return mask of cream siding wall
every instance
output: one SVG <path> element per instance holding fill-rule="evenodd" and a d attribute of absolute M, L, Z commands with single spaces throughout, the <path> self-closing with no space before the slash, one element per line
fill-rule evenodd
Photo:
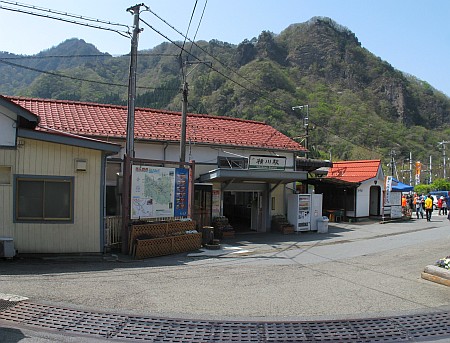
<path fill-rule="evenodd" d="M 24 144 L 16 150 L 0 150 L 0 164 L 10 162 L 15 158 L 9 155 L 16 155 L 14 170 L 15 174 L 43 176 L 63 176 L 74 177 L 74 202 L 73 211 L 74 223 L 13 223 L 13 184 L 9 187 L 1 187 L 2 203 L 1 212 L 5 222 L 0 229 L 0 235 L 13 236 L 16 249 L 21 253 L 66 253 L 101 252 L 100 218 L 101 212 L 100 206 L 101 192 L 100 188 L 102 155 L 100 151 L 28 139 L 20 139 Z M 78 158 L 88 160 L 87 172 L 75 172 L 75 160 Z"/>
<path fill-rule="evenodd" d="M 1 184 L 0 187 L 0 236 L 11 237 L 13 236 L 13 217 L 12 219 L 13 203 L 12 201 L 13 197 L 13 180 L 11 175 L 10 178 L 10 184 Z M 12 149 L 0 149 L 0 166 L 11 167 L 11 174 L 13 174 L 15 162 L 16 150 Z"/>

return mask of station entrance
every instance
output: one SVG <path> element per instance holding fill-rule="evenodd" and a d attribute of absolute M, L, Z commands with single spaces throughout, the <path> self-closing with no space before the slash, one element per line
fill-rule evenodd
<path fill-rule="evenodd" d="M 223 215 L 228 218 L 230 224 L 236 232 L 243 232 L 260 231 L 262 223 L 262 192 L 252 191 L 225 191 L 223 195 Z"/>

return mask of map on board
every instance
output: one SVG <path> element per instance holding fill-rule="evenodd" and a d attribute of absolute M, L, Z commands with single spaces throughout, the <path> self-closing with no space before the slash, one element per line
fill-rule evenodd
<path fill-rule="evenodd" d="M 188 170 L 181 168 L 171 168 L 147 166 L 133 165 L 132 170 L 131 212 L 131 219 L 171 217 L 186 217 L 188 213 Z"/>
<path fill-rule="evenodd" d="M 173 207 L 175 184 L 175 168 L 169 168 L 146 166 L 140 166 L 134 165 L 132 169 L 132 181 L 131 204 L 131 219 L 166 217 L 174 217 L 174 205 Z"/>

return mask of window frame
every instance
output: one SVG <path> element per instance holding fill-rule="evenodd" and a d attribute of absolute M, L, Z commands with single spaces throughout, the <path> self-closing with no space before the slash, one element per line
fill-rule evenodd
<path fill-rule="evenodd" d="M 222 156 L 218 156 L 217 161 L 218 168 L 227 169 L 234 169 L 247 170 L 248 168 L 248 158 L 242 157 L 234 157 Z"/>
<path fill-rule="evenodd" d="M 19 223 L 56 223 L 54 224 L 63 223 L 74 223 L 74 176 L 61 176 L 39 175 L 14 175 L 14 209 L 13 207 L 14 215 L 14 222 Z M 68 207 L 69 213 L 69 217 L 58 218 L 50 217 L 46 217 L 45 212 L 45 208 L 43 208 L 44 212 L 42 217 L 19 217 L 19 183 L 22 181 L 42 182 L 43 184 L 44 193 L 41 198 L 42 206 L 45 207 L 45 183 L 60 183 L 69 184 L 69 202 Z"/>

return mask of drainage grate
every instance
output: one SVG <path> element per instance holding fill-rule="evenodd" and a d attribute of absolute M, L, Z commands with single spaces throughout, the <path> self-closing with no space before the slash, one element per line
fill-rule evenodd
<path fill-rule="evenodd" d="M 450 338 L 450 312 L 443 312 L 419 315 L 366 319 L 317 321 L 264 322 L 212 321 L 190 320 L 121 315 L 77 310 L 31 303 L 23 301 L 0 311 L 0 320 L 4 320 L 57 331 L 61 333 L 70 334 L 93 335 L 113 340 L 128 341 L 169 342 L 173 343 L 184 342 L 238 342 L 242 343 L 261 342 L 356 342 L 360 343 L 391 342 L 411 342 L 419 340 L 443 338 Z"/>

